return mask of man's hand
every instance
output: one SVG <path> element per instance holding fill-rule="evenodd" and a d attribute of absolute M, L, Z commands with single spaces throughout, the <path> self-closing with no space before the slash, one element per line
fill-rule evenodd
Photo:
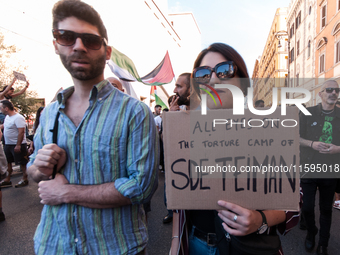
<path fill-rule="evenodd" d="M 55 144 L 48 144 L 43 146 L 43 148 L 39 150 L 36 156 L 34 163 L 34 165 L 37 169 L 39 171 L 44 175 L 48 177 L 52 176 L 54 165 L 58 164 L 57 165 L 57 171 L 59 171 L 61 167 L 65 164 L 66 160 L 66 152 Z"/>
<path fill-rule="evenodd" d="M 312 147 L 313 149 L 318 151 L 320 152 L 328 149 L 329 148 L 329 144 L 328 144 L 321 142 L 316 142 L 316 141 L 312 143 Z"/>
<path fill-rule="evenodd" d="M 319 153 L 326 154 L 335 154 L 340 152 L 340 147 L 333 144 L 329 144 L 323 143 L 325 145 L 323 146 L 318 147 L 320 148 Z M 314 144 L 315 144 L 314 142 L 313 146 L 314 148 Z"/>
<path fill-rule="evenodd" d="M 21 151 L 21 145 L 16 145 L 14 148 L 14 152 L 16 153 L 20 153 Z"/>
<path fill-rule="evenodd" d="M 177 102 L 179 98 L 178 96 L 174 96 L 172 99 L 171 103 L 170 104 L 170 109 L 168 110 L 173 111 L 178 111 L 180 110 L 179 106 Z"/>
<path fill-rule="evenodd" d="M 65 203 L 63 195 L 67 193 L 67 187 L 65 186 L 69 183 L 63 174 L 56 174 L 55 179 L 47 181 L 40 181 L 38 185 L 39 186 L 38 191 L 40 195 L 38 196 L 41 198 L 41 202 L 42 204 L 51 205 L 58 205 L 64 203 Z"/>

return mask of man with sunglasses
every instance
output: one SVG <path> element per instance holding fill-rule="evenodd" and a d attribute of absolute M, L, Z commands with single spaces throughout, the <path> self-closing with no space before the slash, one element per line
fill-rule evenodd
<path fill-rule="evenodd" d="M 331 167 L 333 171 L 339 166 L 340 146 L 340 109 L 335 106 L 339 96 L 339 87 L 336 81 L 332 80 L 324 82 L 319 93 L 322 102 L 316 106 L 307 109 L 313 115 L 307 116 L 300 112 L 300 161 L 302 169 L 301 178 L 301 185 L 303 192 L 303 199 L 302 212 L 306 222 L 307 234 L 305 241 L 305 249 L 310 252 L 314 249 L 315 243 L 315 237 L 318 232 L 315 222 L 314 205 L 315 207 L 315 195 L 318 188 L 319 192 L 320 224 L 320 236 L 317 249 L 317 254 L 328 254 L 327 248 L 330 235 L 333 199 L 337 181 L 331 173 Z M 318 171 L 319 167 L 326 171 Z"/>
<path fill-rule="evenodd" d="M 145 249 L 148 238 L 143 203 L 148 202 L 157 187 L 157 175 L 158 159 L 157 155 L 158 139 L 152 113 L 145 104 L 118 91 L 104 77 L 105 61 L 110 58 L 111 49 L 108 45 L 106 29 L 98 13 L 86 3 L 76 0 L 63 0 L 56 3 L 53 9 L 53 31 L 55 52 L 59 55 L 62 62 L 71 75 L 74 85 L 58 94 L 58 100 L 44 108 L 34 140 L 36 150 L 30 159 L 29 176 L 38 183 L 41 202 L 44 206 L 34 238 L 35 254 L 145 254 Z"/>

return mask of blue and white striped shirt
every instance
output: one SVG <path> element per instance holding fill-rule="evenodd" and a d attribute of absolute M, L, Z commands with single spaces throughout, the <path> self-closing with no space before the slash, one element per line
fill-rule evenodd
<path fill-rule="evenodd" d="M 122 93 L 113 87 L 108 81 L 105 80 L 94 86 L 90 94 L 89 105 L 78 128 L 64 113 L 66 100 L 75 91 L 73 86 L 58 94 L 58 101 L 51 104 L 45 108 L 42 114 L 39 127 L 34 138 L 35 152 L 31 157 L 30 165 L 34 162 L 36 152 L 46 144 L 52 143 L 52 132 L 57 112 L 60 111 L 58 137 L 58 146 L 64 149 L 67 154 L 67 161 L 61 172 L 71 184 L 86 185 L 94 185 L 113 182 L 117 190 L 123 195 L 131 199 L 132 205 L 106 209 L 94 209 L 72 204 L 63 204 L 56 206 L 44 206 L 39 224 L 34 237 L 35 249 L 36 254 L 136 254 L 144 249 L 148 240 L 146 221 L 142 203 L 149 201 L 157 187 L 158 147 L 158 137 L 152 113 L 145 104 Z"/>

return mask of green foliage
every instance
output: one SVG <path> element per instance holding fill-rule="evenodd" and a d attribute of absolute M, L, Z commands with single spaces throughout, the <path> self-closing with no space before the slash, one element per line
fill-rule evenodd
<path fill-rule="evenodd" d="M 14 70 L 22 73 L 27 68 L 22 66 L 18 63 L 12 64 L 9 61 L 13 55 L 19 51 L 15 45 L 7 46 L 4 42 L 4 36 L 0 31 L 0 90 L 2 90 L 4 86 L 9 85 L 14 77 L 13 72 Z M 29 89 L 24 93 L 16 97 L 11 100 L 18 111 L 20 113 L 28 120 L 31 115 L 34 114 L 39 107 L 36 103 L 37 93 Z M 22 89 L 27 85 L 17 81 L 14 85 L 15 93 Z"/>
<path fill-rule="evenodd" d="M 38 94 L 34 91 L 32 91 L 28 88 L 25 93 L 11 99 L 11 100 L 13 104 L 17 109 L 19 113 L 23 115 L 26 120 L 29 120 L 33 113 L 34 115 L 38 109 L 41 105 L 38 105 L 36 99 Z M 18 92 L 25 87 L 23 86 L 19 87 L 16 87 L 14 93 Z"/>
<path fill-rule="evenodd" d="M 5 45 L 4 40 L 4 36 L 1 32 L 0 35 L 0 86 L 1 88 L 10 83 L 14 76 L 13 75 L 13 70 L 20 71 L 23 69 L 20 65 L 14 68 L 9 62 L 9 58 L 10 59 L 12 54 L 16 53 L 18 51 L 15 45 L 9 46 Z"/>

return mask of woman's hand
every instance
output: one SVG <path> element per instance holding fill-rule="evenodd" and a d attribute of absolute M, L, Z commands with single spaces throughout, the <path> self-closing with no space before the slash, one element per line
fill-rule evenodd
<path fill-rule="evenodd" d="M 244 236 L 252 233 L 257 231 L 262 224 L 262 218 L 261 214 L 257 211 L 247 209 L 242 207 L 235 204 L 220 200 L 219 199 L 218 204 L 227 210 L 218 210 L 218 214 L 220 218 L 224 221 L 223 228 L 230 234 L 236 236 Z"/>
<path fill-rule="evenodd" d="M 219 199 L 218 204 L 227 210 L 218 210 L 220 218 L 224 221 L 223 226 L 226 231 L 230 234 L 236 236 L 244 236 L 255 232 L 262 226 L 263 220 L 260 212 L 253 210 L 249 210 L 238 205 L 224 201 L 220 200 Z M 280 224 L 286 220 L 286 211 L 270 210 L 263 211 L 266 217 L 268 227 L 274 226 Z"/>

